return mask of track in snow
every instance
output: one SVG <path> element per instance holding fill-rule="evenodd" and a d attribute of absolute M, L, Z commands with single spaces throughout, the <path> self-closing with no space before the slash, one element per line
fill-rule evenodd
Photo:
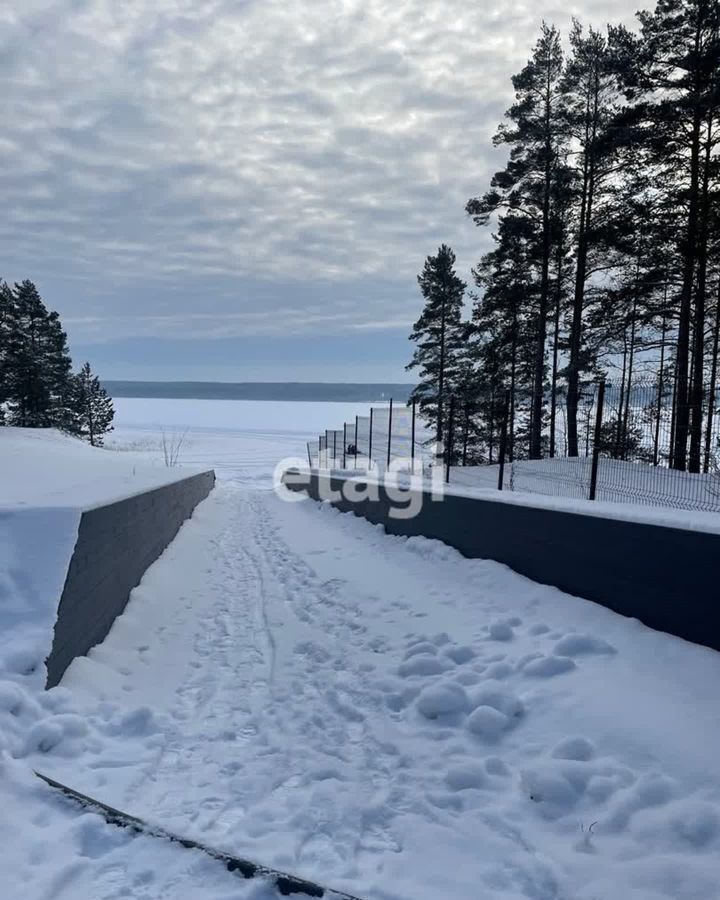
<path fill-rule="evenodd" d="M 695 678 L 704 665 L 679 642 L 654 634 L 607 611 L 528 581 L 495 564 L 465 560 L 441 545 L 390 538 L 372 526 L 310 503 L 284 504 L 270 493 L 222 483 L 151 571 L 104 646 L 73 665 L 65 683 L 87 695 L 89 711 L 101 702 L 154 708 L 139 715 L 141 754 L 123 760 L 121 747 L 99 752 L 80 780 L 58 766 L 48 773 L 112 804 L 203 842 L 367 897 L 474 900 L 480 883 L 488 900 L 523 897 L 535 900 L 606 897 L 610 872 L 612 890 L 630 899 L 638 882 L 649 897 L 662 881 L 664 842 L 682 815 L 697 858 L 685 876 L 710 898 L 713 868 L 701 852 L 718 841 L 703 780 L 711 757 L 680 758 L 661 721 L 646 708 L 644 691 L 656 675 L 647 661 L 661 655 L 674 674 L 665 709 L 689 733 L 694 726 L 689 701 L 698 702 Z M 633 822 L 650 810 L 658 819 L 653 839 L 637 843 Z M 625 860 L 630 846 L 646 868 L 640 874 Z M 697 791 L 689 810 L 676 805 Z M 693 775 L 683 787 L 671 777 L 675 775 Z M 661 745 L 665 760 L 651 756 Z"/>

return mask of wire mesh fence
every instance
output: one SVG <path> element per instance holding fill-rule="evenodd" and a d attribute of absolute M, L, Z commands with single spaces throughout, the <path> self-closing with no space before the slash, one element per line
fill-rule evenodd
<path fill-rule="evenodd" d="M 671 379 L 655 378 L 623 382 L 588 382 L 580 386 L 574 437 L 569 426 L 567 397 L 560 393 L 546 403 L 542 431 L 542 458 L 530 458 L 529 439 L 532 411 L 528 396 L 505 389 L 484 392 L 470 398 L 447 398 L 440 430 L 444 440 L 436 443 L 437 427 L 414 403 L 377 405 L 340 429 L 328 430 L 307 447 L 310 467 L 372 471 L 397 470 L 424 473 L 442 464 L 446 480 L 463 487 L 486 490 L 490 488 L 563 497 L 720 512 L 720 398 L 707 398 L 699 418 L 690 418 L 690 455 L 694 454 L 696 472 L 681 470 L 673 456 L 676 410 Z M 569 455 L 572 444 L 577 446 L 577 455 Z"/>
<path fill-rule="evenodd" d="M 698 473 L 679 469 L 673 457 L 674 418 L 678 406 L 672 402 L 672 382 L 657 378 L 640 380 L 629 386 L 611 381 L 604 385 L 604 397 L 599 382 L 582 386 L 578 413 L 578 457 L 565 456 L 541 460 L 520 460 L 513 463 L 513 489 L 580 498 L 588 498 L 592 479 L 592 456 L 597 455 L 596 481 L 592 499 L 608 501 L 720 512 L 720 431 L 716 414 L 718 399 L 708 398 L 702 415 L 694 428 L 696 442 L 700 447 Z M 560 448 L 567 447 L 567 424 L 561 420 L 558 435 Z"/>
<path fill-rule="evenodd" d="M 367 416 L 357 416 L 354 421 L 345 423 L 342 429 L 329 429 L 319 436 L 317 441 L 307 443 L 308 462 L 311 468 L 325 468 L 375 470 L 393 466 L 399 470 L 421 471 L 436 461 L 436 454 L 430 444 L 430 433 L 426 424 L 421 418 L 414 403 L 399 405 L 391 401 L 386 405 L 378 405 L 371 407 Z"/>

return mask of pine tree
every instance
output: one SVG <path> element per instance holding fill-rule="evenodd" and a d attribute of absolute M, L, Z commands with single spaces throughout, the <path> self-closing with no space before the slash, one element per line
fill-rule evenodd
<path fill-rule="evenodd" d="M 73 377 L 70 397 L 68 430 L 86 439 L 93 446 L 102 446 L 104 435 L 111 431 L 114 412 L 112 400 L 101 385 L 98 377 L 92 373 L 90 365 L 87 361 L 78 374 Z"/>
<path fill-rule="evenodd" d="M 532 258 L 536 244 L 533 223 L 520 214 L 501 217 L 495 239 L 497 247 L 485 256 L 473 271 L 475 283 L 482 290 L 473 307 L 472 321 L 476 331 L 479 349 L 478 364 L 483 385 L 492 397 L 501 398 L 507 389 L 510 394 L 508 429 L 508 454 L 510 459 L 530 454 L 519 446 L 524 437 L 530 438 L 532 414 L 532 399 L 537 327 L 537 294 L 540 284 L 532 277 Z M 490 411 L 495 415 L 495 400 Z"/>
<path fill-rule="evenodd" d="M 638 138 L 644 141 L 649 163 L 669 185 L 678 223 L 678 249 L 681 259 L 679 292 L 676 301 L 678 327 L 676 357 L 676 378 L 672 467 L 700 471 L 706 299 L 704 248 L 707 244 L 709 172 L 717 142 L 716 128 L 720 117 L 720 6 L 716 0 L 659 0 L 654 11 L 638 13 L 642 31 L 640 49 L 627 80 L 634 107 Z"/>
<path fill-rule="evenodd" d="M 47 310 L 34 284 L 27 280 L 15 285 L 12 292 L 13 302 L 9 321 L 6 357 L 6 389 L 9 423 L 25 427 L 63 427 L 67 408 L 71 379 L 71 363 L 67 346 L 67 338 L 62 328 L 58 314 Z"/>
<path fill-rule="evenodd" d="M 425 305 L 420 317 L 413 327 L 410 337 L 417 345 L 407 370 L 419 369 L 420 379 L 411 397 L 418 405 L 422 414 L 435 425 L 436 439 L 439 445 L 443 440 L 445 411 L 454 387 L 458 365 L 458 352 L 462 343 L 462 325 L 461 318 L 466 284 L 456 275 L 455 268 L 456 257 L 451 248 L 442 244 L 436 256 L 428 256 L 418 281 Z"/>
<path fill-rule="evenodd" d="M 584 346 L 584 321 L 586 288 L 594 272 L 604 266 L 602 248 L 597 248 L 597 234 L 601 227 L 604 213 L 603 201 L 616 176 L 615 142 L 612 138 L 611 123 L 620 106 L 621 99 L 615 45 L 625 38 L 625 30 L 609 28 L 607 37 L 591 28 L 585 34 L 579 22 L 575 19 L 570 36 L 572 52 L 566 66 L 563 82 L 567 136 L 576 151 L 574 155 L 577 201 L 575 213 L 575 278 L 568 345 L 567 384 L 567 425 L 568 455 L 578 456 L 578 405 L 580 397 L 580 378 L 586 367 L 587 357 Z"/>
<path fill-rule="evenodd" d="M 515 102 L 506 114 L 512 125 L 501 124 L 494 141 L 511 145 L 510 157 L 505 169 L 495 175 L 489 192 L 468 202 L 466 209 L 478 225 L 486 224 L 491 214 L 502 209 L 516 217 L 523 216 L 533 228 L 532 242 L 529 246 L 528 262 L 538 282 L 536 320 L 533 339 L 535 344 L 533 364 L 532 411 L 530 430 L 530 457 L 539 458 L 541 454 L 546 363 L 547 328 L 551 301 L 550 271 L 553 254 L 553 200 L 557 197 L 559 164 L 562 157 L 563 131 L 561 83 L 563 71 L 563 58 L 559 33 L 554 26 L 543 23 L 532 57 L 520 73 L 514 76 Z"/>

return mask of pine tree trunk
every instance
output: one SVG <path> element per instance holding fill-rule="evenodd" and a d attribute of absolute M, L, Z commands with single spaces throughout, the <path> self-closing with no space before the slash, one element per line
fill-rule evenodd
<path fill-rule="evenodd" d="M 689 472 L 699 473 L 701 469 L 701 456 L 704 395 L 705 337 L 707 261 L 709 230 L 709 189 L 711 160 L 713 116 L 711 112 L 708 117 L 699 216 L 698 267 L 695 304 L 692 389 L 690 396 L 691 431 L 690 438 Z"/>
<path fill-rule="evenodd" d="M 496 401 L 494 391 L 492 392 L 490 404 L 489 429 L 488 452 L 489 450 L 489 464 L 493 465 L 494 431 L 495 433 L 495 407 Z"/>
<path fill-rule="evenodd" d="M 552 147 L 550 135 L 551 123 L 551 98 L 550 75 L 548 70 L 545 101 L 545 160 L 543 194 L 542 223 L 543 240 L 542 245 L 540 295 L 539 304 L 535 355 L 529 455 L 531 459 L 539 459 L 542 455 L 543 386 L 545 367 L 545 355 L 547 332 L 547 321 L 549 302 L 549 272 L 551 248 L 550 237 L 550 204 L 552 173 Z"/>
<path fill-rule="evenodd" d="M 621 435 L 622 411 L 624 407 L 625 395 L 625 382 L 627 370 L 628 345 L 626 327 L 623 332 L 623 359 L 617 415 L 615 425 L 614 458 L 619 458 Z"/>
<path fill-rule="evenodd" d="M 436 442 L 439 453 L 439 448 L 442 444 L 443 436 L 443 408 L 444 392 L 445 370 L 445 342 L 446 320 L 446 307 L 445 298 L 443 298 L 441 313 L 440 359 L 439 364 L 438 393 Z"/>
<path fill-rule="evenodd" d="M 514 302 L 513 309 L 512 340 L 511 359 L 510 409 L 509 414 L 508 439 L 508 458 L 510 462 L 514 461 L 515 437 L 516 383 L 517 363 L 518 327 L 517 308 Z"/>
<path fill-rule="evenodd" d="M 670 432 L 671 438 L 669 452 L 669 467 L 674 469 L 674 438 L 676 427 L 677 397 L 677 370 L 676 366 L 673 375 L 673 387 L 671 413 L 671 423 Z M 677 358 L 677 345 L 676 343 L 675 355 Z"/>
<path fill-rule="evenodd" d="M 711 372 L 710 377 L 708 411 L 705 435 L 704 462 L 703 469 L 704 473 L 709 473 L 712 449 L 713 427 L 717 401 L 718 365 L 718 355 L 720 351 L 720 282 L 719 280 L 715 317 L 712 350 Z"/>
<path fill-rule="evenodd" d="M 559 336 L 560 304 L 559 291 L 556 303 L 554 322 L 554 335 L 551 388 L 550 429 L 550 441 L 549 454 L 552 459 L 556 454 L 557 403 L 557 395 L 559 360 L 559 350 L 558 346 Z"/>
<path fill-rule="evenodd" d="M 675 426 L 673 438 L 673 469 L 684 471 L 687 467 L 687 448 L 690 418 L 689 395 L 689 369 L 692 292 L 696 265 L 698 232 L 701 117 L 699 105 L 699 77 L 696 72 L 695 85 L 695 96 L 696 100 L 691 133 L 689 203 L 685 241 L 682 249 L 683 265 L 679 318 L 677 355 L 676 359 L 677 389 L 675 401 Z M 699 54 L 700 36 L 700 24 L 698 23 L 695 41 L 695 53 Z"/>
<path fill-rule="evenodd" d="M 578 441 L 577 418 L 579 397 L 580 359 L 582 343 L 582 326 L 585 285 L 587 269 L 588 231 L 591 220 L 594 188 L 595 170 L 594 160 L 598 110 L 598 95 L 599 87 L 596 75 L 594 83 L 594 91 L 588 90 L 586 109 L 585 143 L 583 158 L 583 180 L 577 254 L 577 263 L 570 338 L 568 371 L 567 422 L 568 456 L 578 457 Z"/>
<path fill-rule="evenodd" d="M 667 310 L 666 306 L 667 296 L 667 280 L 664 286 L 664 302 L 662 326 L 658 384 L 657 405 L 655 420 L 653 447 L 653 465 L 657 468 L 659 461 L 659 445 L 662 411 L 664 387 L 664 373 L 667 326 Z"/>
<path fill-rule="evenodd" d="M 562 268 L 563 241 L 561 240 L 558 246 L 557 271 L 557 280 L 555 301 L 554 322 L 553 351 L 550 422 L 550 443 L 549 454 L 552 459 L 556 455 L 557 395 L 557 390 L 559 366 L 559 338 L 562 291 Z"/>
<path fill-rule="evenodd" d="M 627 456 L 629 416 L 635 353 L 636 333 L 636 309 L 637 297 L 635 296 L 633 301 L 629 355 L 626 389 L 625 394 L 625 406 L 623 415 L 622 438 L 622 453 L 621 457 L 624 461 Z"/>

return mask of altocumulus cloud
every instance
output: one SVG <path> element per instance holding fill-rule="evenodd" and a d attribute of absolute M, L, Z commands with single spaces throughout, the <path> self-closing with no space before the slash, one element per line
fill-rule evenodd
<path fill-rule="evenodd" d="M 466 274 L 490 241 L 462 213 L 466 199 L 484 189 L 500 158 L 490 139 L 511 95 L 509 77 L 526 59 L 543 17 L 566 29 L 573 13 L 594 24 L 631 17 L 622 1 L 535 4 L 481 0 L 261 0 L 18 0 L 0 9 L 0 69 L 2 73 L 0 148 L 2 198 L 0 271 L 6 278 L 32 277 L 67 320 L 73 339 L 88 343 L 153 336 L 176 339 L 311 333 L 369 333 L 384 329 L 405 329 L 419 308 L 413 275 L 441 240 L 453 244 Z"/>

